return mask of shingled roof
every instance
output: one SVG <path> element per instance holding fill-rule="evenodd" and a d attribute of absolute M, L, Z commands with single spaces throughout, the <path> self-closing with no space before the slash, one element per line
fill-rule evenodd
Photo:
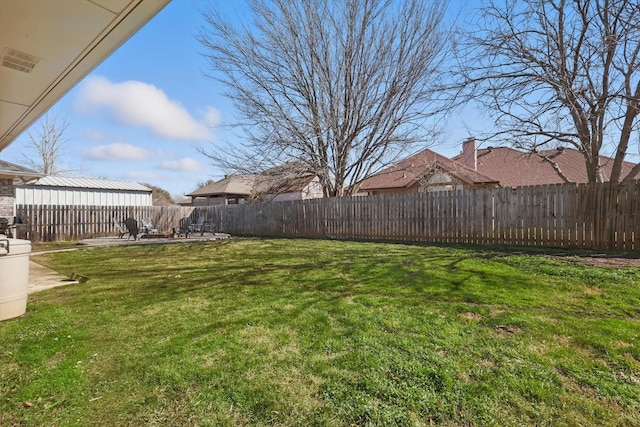
<path fill-rule="evenodd" d="M 247 175 L 232 175 L 216 182 L 211 183 L 186 195 L 190 197 L 202 197 L 218 195 L 240 195 L 247 196 L 251 195 L 255 182 L 255 177 Z"/>
<path fill-rule="evenodd" d="M 310 174 L 281 178 L 273 176 L 253 175 L 234 175 L 226 177 L 219 181 L 211 183 L 186 195 L 189 197 L 203 197 L 229 195 L 244 196 L 250 196 L 261 192 L 286 193 L 303 191 L 317 176 Z"/>
<path fill-rule="evenodd" d="M 477 172 L 489 176 L 498 181 L 505 187 L 514 187 L 530 185 L 559 184 L 564 182 L 560 175 L 554 169 L 552 163 L 556 163 L 561 172 L 565 175 L 570 182 L 587 184 L 588 180 L 584 158 L 577 149 L 563 147 L 555 149 L 543 150 L 537 153 L 524 152 L 508 147 L 490 147 L 477 150 Z M 614 160 L 604 156 L 600 157 L 605 182 L 609 178 Z M 623 162 L 622 178 L 626 176 L 633 166 L 632 162 Z M 453 158 L 454 161 L 462 161 L 465 154 L 463 153 Z"/>
<path fill-rule="evenodd" d="M 38 172 L 6 161 L 0 160 L 0 178 L 7 178 L 11 179 L 16 178 L 39 178 L 43 176 L 42 174 Z"/>
<path fill-rule="evenodd" d="M 496 180 L 463 165 L 462 163 L 454 161 L 429 149 L 426 149 L 411 156 L 392 166 L 385 169 L 363 181 L 360 186 L 360 190 L 367 191 L 400 188 L 409 188 L 430 173 L 438 169 L 446 172 L 458 179 L 473 186 L 494 185 L 498 184 Z"/>

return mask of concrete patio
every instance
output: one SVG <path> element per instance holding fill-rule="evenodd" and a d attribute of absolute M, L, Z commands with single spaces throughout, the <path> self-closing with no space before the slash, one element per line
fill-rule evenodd
<path fill-rule="evenodd" d="M 52 288 L 66 285 L 79 283 L 79 281 L 63 275 L 55 271 L 41 265 L 33 261 L 29 261 L 29 287 L 28 292 L 30 294 Z"/>
<path fill-rule="evenodd" d="M 228 239 L 231 235 L 223 233 L 212 233 L 208 235 L 196 236 L 190 236 L 189 238 L 179 237 L 152 237 L 148 238 L 144 237 L 138 240 L 119 238 L 115 236 L 89 239 L 83 239 L 78 244 L 82 246 L 89 246 L 94 247 L 120 245 L 139 245 L 162 244 L 168 244 L 189 243 L 215 240 Z"/>

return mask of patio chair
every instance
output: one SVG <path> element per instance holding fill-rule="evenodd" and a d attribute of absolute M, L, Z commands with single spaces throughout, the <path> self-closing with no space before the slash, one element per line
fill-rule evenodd
<path fill-rule="evenodd" d="M 122 238 L 128 231 L 126 227 L 122 224 L 120 222 L 117 218 L 113 217 L 113 223 L 115 228 L 118 233 L 118 238 Z"/>
<path fill-rule="evenodd" d="M 11 236 L 9 225 L 9 220 L 6 218 L 2 217 L 1 219 L 0 217 L 0 234 L 5 235 L 8 237 L 12 237 Z"/>
<path fill-rule="evenodd" d="M 199 233 L 202 237 L 206 231 L 207 232 L 214 234 L 214 225 L 205 223 L 204 218 L 204 217 L 200 216 L 196 222 L 196 223 L 192 224 L 192 233 Z"/>
<path fill-rule="evenodd" d="M 153 233 L 157 233 L 158 229 L 154 226 L 150 218 L 144 218 L 142 219 L 143 229 L 145 234 Z"/>
<path fill-rule="evenodd" d="M 203 232 L 204 217 L 200 216 L 196 222 L 192 224 L 191 225 L 191 232 L 194 233 L 200 233 L 202 236 Z"/>
<path fill-rule="evenodd" d="M 125 225 L 128 231 L 129 235 L 128 240 L 133 236 L 134 240 L 138 240 L 145 234 L 138 227 L 137 221 L 135 219 L 131 218 L 127 218 L 125 221 Z"/>
<path fill-rule="evenodd" d="M 179 228 L 177 233 L 179 238 L 182 234 L 183 235 L 187 238 L 188 238 L 192 231 L 191 221 L 190 218 L 186 217 L 179 220 Z"/>

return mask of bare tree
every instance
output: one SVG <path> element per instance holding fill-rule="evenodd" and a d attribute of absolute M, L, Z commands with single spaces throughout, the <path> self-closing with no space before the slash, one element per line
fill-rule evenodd
<path fill-rule="evenodd" d="M 170 206 L 176 203 L 174 199 L 167 190 L 163 189 L 163 188 L 146 183 L 140 183 L 143 185 L 151 189 L 152 191 L 152 206 Z"/>
<path fill-rule="evenodd" d="M 479 29 L 475 32 L 464 30 L 459 46 L 460 76 L 468 98 L 480 103 L 495 119 L 498 130 L 491 137 L 498 136 L 520 148 L 526 148 L 534 152 L 544 144 L 568 145 L 577 148 L 584 157 L 589 183 L 602 180 L 600 154 L 613 153 L 614 161 L 610 181 L 619 181 L 629 144 L 638 138 L 638 121 L 640 94 L 640 7 L 637 0 L 490 0 L 481 8 Z M 640 167 L 638 166 L 626 177 L 633 178 Z"/>
<path fill-rule="evenodd" d="M 26 160 L 31 168 L 45 175 L 57 175 L 67 171 L 62 169 L 61 159 L 63 154 L 64 145 L 67 141 L 64 136 L 65 131 L 69 128 L 69 124 L 66 119 L 61 119 L 57 116 L 52 116 L 47 113 L 42 120 L 37 123 L 35 130 L 28 132 L 29 144 L 25 154 Z"/>
<path fill-rule="evenodd" d="M 293 2 L 286 0 L 254 0 L 251 5 L 252 25 L 234 27 L 213 10 L 205 13 L 206 25 L 198 36 L 212 69 L 211 76 L 224 84 L 239 113 L 237 125 L 242 129 L 245 140 L 242 147 L 234 146 L 225 150 L 217 145 L 202 152 L 225 170 L 259 172 L 287 162 L 305 166 L 299 172 L 316 174 L 320 179 L 326 196 L 340 196 L 353 192 L 354 185 L 385 162 L 403 152 L 416 141 L 429 142 L 430 120 L 436 112 L 435 72 L 446 54 L 447 33 L 441 28 L 447 0 L 409 0 L 398 2 L 387 0 L 314 0 Z"/>

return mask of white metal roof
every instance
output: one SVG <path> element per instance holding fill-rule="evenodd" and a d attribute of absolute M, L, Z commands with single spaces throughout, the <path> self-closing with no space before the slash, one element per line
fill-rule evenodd
<path fill-rule="evenodd" d="M 87 178 L 77 178 L 53 176 L 46 176 L 28 185 L 28 186 L 51 187 L 60 187 L 84 189 L 93 189 L 110 190 L 143 192 L 152 193 L 151 189 L 141 184 L 135 182 L 116 180 L 95 179 Z"/>

